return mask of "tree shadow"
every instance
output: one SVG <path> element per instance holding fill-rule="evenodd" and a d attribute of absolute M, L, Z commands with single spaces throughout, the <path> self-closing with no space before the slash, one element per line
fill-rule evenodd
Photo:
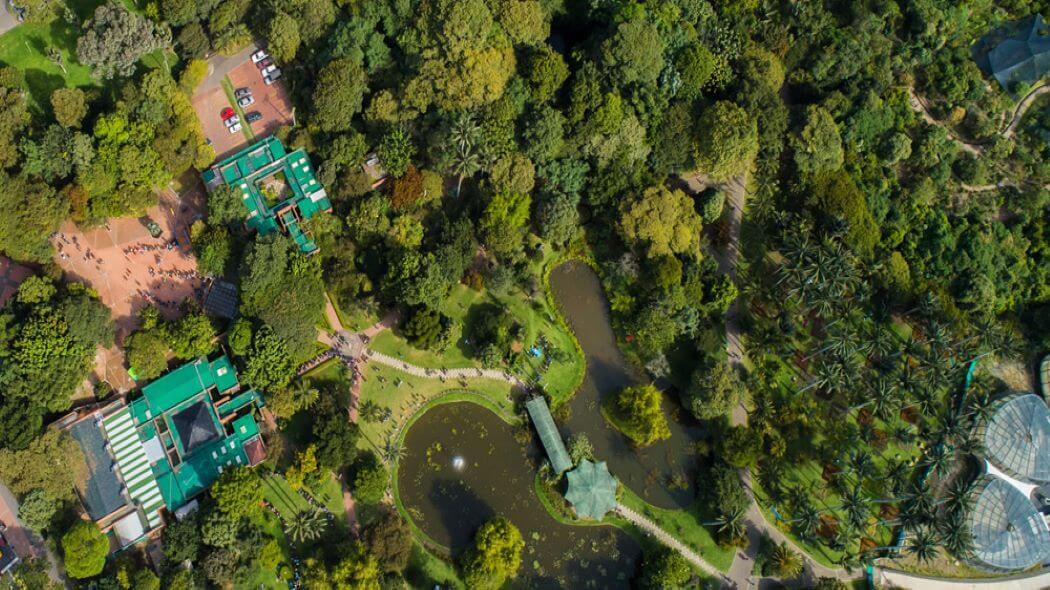
<path fill-rule="evenodd" d="M 30 109 L 34 115 L 45 117 L 51 117 L 50 97 L 55 90 L 65 87 L 65 81 L 61 76 L 48 73 L 38 69 L 29 69 L 24 72 L 28 91 L 36 106 L 30 105 Z"/>

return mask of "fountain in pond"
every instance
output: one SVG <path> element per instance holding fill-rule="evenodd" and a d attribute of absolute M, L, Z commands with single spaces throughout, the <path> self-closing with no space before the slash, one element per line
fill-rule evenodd
<path fill-rule="evenodd" d="M 452 465 L 455 471 L 462 471 L 465 467 L 465 460 L 461 455 L 456 455 L 454 458 L 453 456 Z"/>

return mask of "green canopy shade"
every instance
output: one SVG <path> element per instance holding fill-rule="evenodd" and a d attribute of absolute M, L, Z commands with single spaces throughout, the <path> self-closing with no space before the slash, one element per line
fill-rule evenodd
<path fill-rule="evenodd" d="M 565 497 L 572 505 L 578 517 L 599 520 L 616 506 L 616 497 L 617 481 L 610 473 L 605 462 L 594 463 L 588 460 L 583 460 L 577 468 L 567 473 L 568 489 Z"/>

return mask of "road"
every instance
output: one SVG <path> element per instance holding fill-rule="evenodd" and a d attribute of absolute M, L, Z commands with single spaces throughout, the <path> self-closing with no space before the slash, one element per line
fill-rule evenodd
<path fill-rule="evenodd" d="M 40 537 L 25 527 L 17 517 L 19 506 L 17 499 L 6 486 L 0 483 L 0 519 L 7 527 L 4 536 L 23 560 L 31 558 L 46 558 L 49 565 L 48 573 L 50 578 L 58 584 L 64 587 L 65 583 L 58 571 L 56 558 L 50 551 Z"/>

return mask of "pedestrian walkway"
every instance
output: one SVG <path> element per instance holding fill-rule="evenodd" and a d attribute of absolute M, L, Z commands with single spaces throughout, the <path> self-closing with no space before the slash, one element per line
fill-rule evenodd
<path fill-rule="evenodd" d="M 527 384 L 519 378 L 505 371 L 475 368 L 431 369 L 417 366 L 381 353 L 369 350 L 364 358 L 402 371 L 415 376 L 427 378 L 457 379 L 464 378 L 479 378 L 503 381 L 515 386 L 524 388 Z"/>
<path fill-rule="evenodd" d="M 617 504 L 614 512 L 651 535 L 662 544 L 681 554 L 685 559 L 707 574 L 720 580 L 726 581 L 725 576 L 716 568 L 705 560 L 693 550 L 655 524 L 654 522 L 621 504 Z"/>
<path fill-rule="evenodd" d="M 899 588 L 910 590 L 1041 590 L 1050 586 L 1050 569 L 1033 573 L 1014 576 L 983 579 L 951 579 L 928 577 L 876 566 L 873 576 L 877 586 Z"/>

